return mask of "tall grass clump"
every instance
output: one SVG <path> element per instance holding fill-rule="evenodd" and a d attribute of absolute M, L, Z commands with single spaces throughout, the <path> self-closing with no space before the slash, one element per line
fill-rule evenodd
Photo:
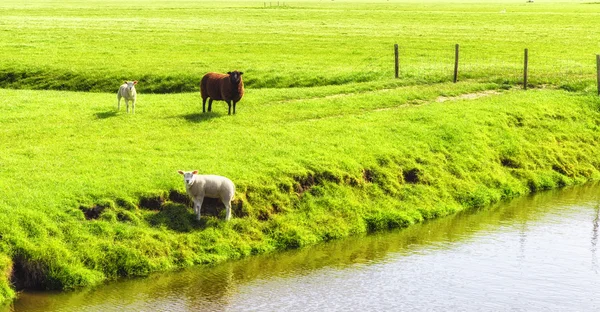
<path fill-rule="evenodd" d="M 14 298 L 15 296 L 15 292 L 10 286 L 9 280 L 12 274 L 12 262 L 10 258 L 6 255 L 0 253 L 0 305 Z"/>

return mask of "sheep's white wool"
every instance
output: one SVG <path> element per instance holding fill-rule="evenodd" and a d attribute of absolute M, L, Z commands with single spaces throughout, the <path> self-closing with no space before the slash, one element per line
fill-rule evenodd
<path fill-rule="evenodd" d="M 129 102 L 132 101 L 132 113 L 134 113 L 136 101 L 136 97 L 137 93 L 135 87 L 137 83 L 137 81 L 126 81 L 125 83 L 121 85 L 119 89 L 117 94 L 118 104 L 118 110 L 120 110 L 120 104 L 121 98 L 124 98 L 126 104 L 127 112 L 128 114 L 129 112 Z"/>
<path fill-rule="evenodd" d="M 231 219 L 231 202 L 233 199 L 235 192 L 235 185 L 231 180 L 223 176 L 211 175 L 196 175 L 197 171 L 187 172 L 180 171 L 178 172 L 184 176 L 184 182 L 186 186 L 186 190 L 188 194 L 194 202 L 194 210 L 199 221 L 201 213 L 200 211 L 204 197 L 215 198 L 221 199 L 226 209 L 226 220 Z"/>

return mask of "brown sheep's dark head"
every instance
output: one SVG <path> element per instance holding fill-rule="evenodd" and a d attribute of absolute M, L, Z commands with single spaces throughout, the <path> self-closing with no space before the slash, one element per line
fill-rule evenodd
<path fill-rule="evenodd" d="M 243 73 L 244 72 L 234 71 L 232 72 L 228 72 L 230 78 L 230 82 L 234 85 L 239 85 L 242 79 L 241 77 Z"/>

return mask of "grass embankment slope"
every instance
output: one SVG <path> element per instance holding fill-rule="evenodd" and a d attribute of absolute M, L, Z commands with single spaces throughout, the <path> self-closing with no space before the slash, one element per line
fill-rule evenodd
<path fill-rule="evenodd" d="M 94 284 L 117 276 L 142 275 L 158 270 L 219 261 L 278 249 L 298 247 L 350 235 L 403 226 L 471 207 L 479 207 L 516 195 L 600 178 L 600 101 L 596 96 L 576 95 L 561 91 L 512 91 L 475 100 L 432 102 L 441 94 L 484 89 L 489 85 L 444 85 L 428 87 L 395 88 L 341 96 L 283 100 L 277 90 L 250 90 L 239 114 L 232 118 L 217 112 L 204 117 L 198 114 L 198 95 L 145 95 L 135 116 L 106 112 L 113 95 L 41 91 L 2 91 L 2 137 L 1 161 L 3 198 L 0 202 L 0 248 L 5 266 L 11 262 L 20 287 L 68 288 Z M 238 185 L 236 217 L 227 223 L 209 215 L 197 224 L 190 209 L 176 201 L 178 196 L 161 195 L 172 189 L 183 190 L 177 169 L 193 169 L 230 176 Z M 97 219 L 86 220 L 80 207 L 104 207 Z M 139 199 L 161 197 L 167 200 L 159 208 Z"/>
<path fill-rule="evenodd" d="M 220 261 L 286 248 L 294 248 L 355 234 L 399 227 L 534 191 L 600 179 L 600 100 L 589 92 L 593 87 L 593 44 L 582 39 L 591 14 L 580 6 L 564 4 L 530 7 L 507 3 L 507 12 L 519 8 L 524 11 L 505 22 L 491 22 L 484 32 L 479 25 L 503 8 L 477 5 L 401 4 L 329 4 L 305 3 L 295 8 L 265 9 L 244 3 L 147 2 L 145 7 L 111 11 L 111 2 L 75 1 L 70 9 L 59 3 L 42 1 L 21 7 L 8 1 L 1 4 L 0 51 L 11 57 L 0 59 L 0 65 L 11 78 L 2 80 L 4 87 L 112 91 L 108 93 L 88 93 L 0 89 L 0 300 L 14 297 L 14 288 L 28 287 L 66 289 L 94 284 L 121 276 L 144 275 L 154 271 Z M 539 74 L 533 84 L 550 83 L 579 93 L 554 90 L 507 91 L 473 100 L 436 101 L 440 98 L 508 88 L 520 75 L 506 78 L 508 54 L 493 54 L 495 44 L 512 47 L 521 40 L 507 34 L 501 41 L 484 34 L 510 32 L 533 20 L 539 21 L 528 25 L 550 36 L 539 36 L 540 59 L 563 60 L 562 45 L 572 45 L 569 64 L 578 69 L 559 79 L 550 74 L 555 63 L 531 65 Z M 227 223 L 208 214 L 198 223 L 187 206 L 178 169 L 192 169 L 229 176 L 238 186 L 233 220 Z M 198 93 L 154 95 L 147 91 L 173 92 L 193 88 L 206 70 L 227 71 L 233 66 L 245 71 L 249 87 L 236 116 L 224 116 L 225 104 L 216 101 L 213 114 L 201 114 Z M 468 40 L 484 59 L 472 64 L 490 65 L 485 72 L 473 66 L 465 73 L 471 80 L 455 84 L 447 83 L 446 65 L 423 66 L 422 59 L 438 59 L 459 39 Z M 391 80 L 389 54 L 374 57 L 371 51 L 388 49 L 400 35 L 422 51 L 406 59 L 402 80 Z M 141 76 L 136 116 L 115 112 L 115 80 Z M 134 47 L 124 46 L 121 39 L 132 32 L 140 36 Z M 455 18 L 455 27 L 474 32 L 444 31 Z M 245 27 L 238 33 L 228 31 L 242 21 Z M 551 24 L 541 22 L 548 14 L 557 17 Z M 339 46 L 339 55 L 330 55 L 331 46 Z M 259 88 L 315 85 L 309 88 Z M 557 25 L 571 24 L 571 28 L 558 31 Z M 203 23 L 221 20 L 216 28 Z M 85 10 L 91 6 L 103 6 L 104 10 Z M 323 24 L 314 23 L 311 16 L 320 17 Z"/>

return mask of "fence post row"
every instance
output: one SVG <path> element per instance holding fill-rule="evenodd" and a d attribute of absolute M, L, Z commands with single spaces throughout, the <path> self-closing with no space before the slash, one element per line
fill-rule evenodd
<path fill-rule="evenodd" d="M 527 91 L 528 85 L 528 61 L 529 59 L 528 54 L 528 50 L 526 47 L 524 50 L 524 61 L 523 84 L 523 89 Z M 453 82 L 456 83 L 458 79 L 459 50 L 459 44 L 455 44 L 455 54 L 454 73 Z M 395 62 L 395 78 L 399 78 L 399 49 L 398 44 L 394 44 Z M 600 54 L 596 55 L 597 71 L 597 92 L 600 97 Z"/>
<path fill-rule="evenodd" d="M 394 44 L 395 60 L 395 78 L 399 78 L 399 51 L 398 44 Z"/>
<path fill-rule="evenodd" d="M 523 89 L 526 90 L 527 90 L 528 80 L 528 48 L 524 49 L 524 74 Z"/>
<path fill-rule="evenodd" d="M 453 82 L 455 83 L 457 82 L 458 74 L 459 53 L 459 44 L 456 44 L 455 47 L 455 58 L 454 71 L 454 75 Z"/>

